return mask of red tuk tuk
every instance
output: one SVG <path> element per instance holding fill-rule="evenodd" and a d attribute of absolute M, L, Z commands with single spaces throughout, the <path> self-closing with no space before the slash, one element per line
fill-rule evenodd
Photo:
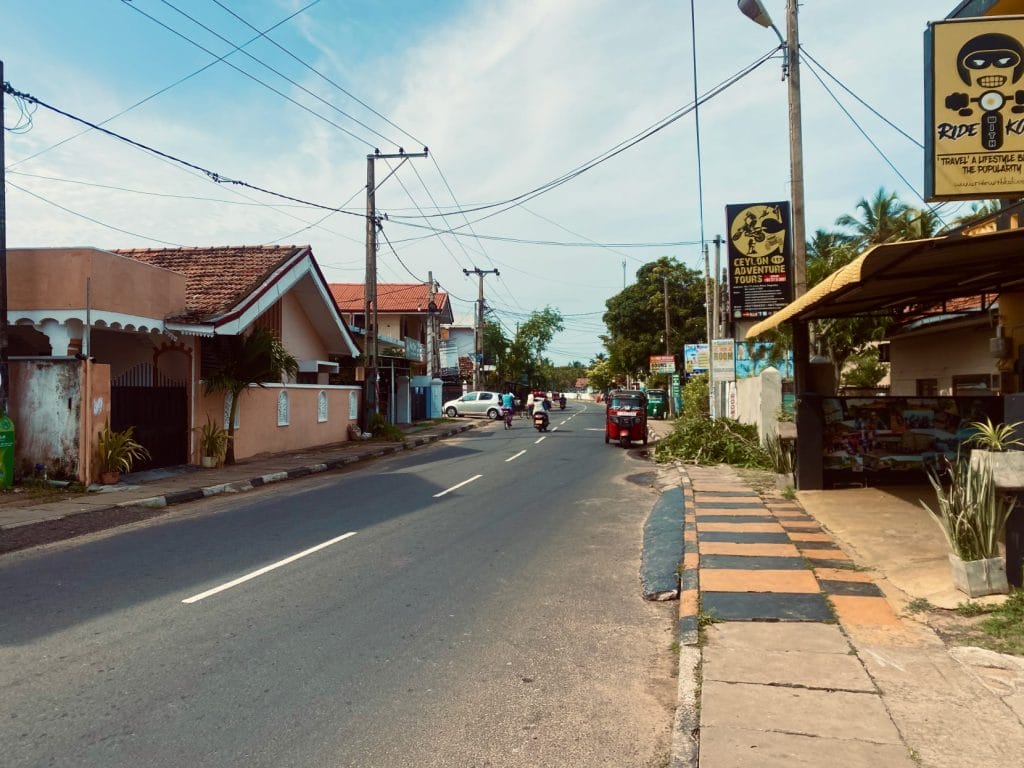
<path fill-rule="evenodd" d="M 644 392 L 637 390 L 615 390 L 608 394 L 606 409 L 605 440 L 606 444 L 613 440 L 618 441 L 622 447 L 628 447 L 632 441 L 641 441 L 646 446 L 648 441 L 647 428 L 647 399 Z"/>

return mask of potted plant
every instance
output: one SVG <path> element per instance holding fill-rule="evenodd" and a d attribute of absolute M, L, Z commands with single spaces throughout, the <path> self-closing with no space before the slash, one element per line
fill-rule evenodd
<path fill-rule="evenodd" d="M 206 468 L 211 468 L 223 464 L 230 438 L 227 431 L 218 423 L 208 416 L 206 422 L 199 430 L 199 446 L 201 458 L 201 465 Z"/>
<path fill-rule="evenodd" d="M 1001 489 L 1024 488 L 1024 449 L 1024 440 L 1014 437 L 1024 424 L 1023 422 L 993 424 L 987 416 L 984 422 L 976 421 L 968 424 L 976 432 L 966 441 L 973 449 L 971 453 L 971 465 L 977 467 L 986 465 L 991 467 L 996 487 Z"/>
<path fill-rule="evenodd" d="M 972 598 L 984 595 L 1006 593 L 1008 589 L 1004 557 L 999 557 L 999 540 L 1016 501 L 1013 497 L 999 492 L 995 484 L 991 466 L 964 461 L 958 454 L 955 462 L 945 458 L 939 459 L 945 466 L 949 480 L 948 488 L 944 486 L 935 466 L 929 466 L 927 472 L 929 480 L 936 492 L 937 509 L 933 509 L 922 501 L 922 505 L 937 518 L 953 551 L 949 556 L 955 586 Z"/>
<path fill-rule="evenodd" d="M 128 473 L 136 461 L 150 458 L 150 452 L 134 439 L 134 427 L 129 427 L 125 430 L 120 432 L 111 430 L 108 422 L 103 429 L 99 431 L 96 449 L 97 466 L 102 484 L 113 484 L 118 482 L 120 472 Z"/>

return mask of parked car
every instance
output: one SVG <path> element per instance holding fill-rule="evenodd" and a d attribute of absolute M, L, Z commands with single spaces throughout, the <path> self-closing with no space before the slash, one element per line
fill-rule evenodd
<path fill-rule="evenodd" d="M 445 402 L 442 409 L 446 416 L 453 418 L 460 416 L 485 416 L 491 419 L 497 419 L 501 417 L 501 397 L 500 393 L 488 391 L 470 391 L 458 398 Z"/>

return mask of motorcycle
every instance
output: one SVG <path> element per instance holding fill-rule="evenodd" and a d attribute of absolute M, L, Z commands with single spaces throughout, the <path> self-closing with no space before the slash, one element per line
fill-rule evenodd
<path fill-rule="evenodd" d="M 565 410 L 566 406 L 566 397 L 562 394 L 559 398 L 559 406 L 560 410 Z"/>
<path fill-rule="evenodd" d="M 533 418 L 533 424 L 538 432 L 546 432 L 549 425 L 549 418 L 547 412 L 542 409 L 534 411 Z"/>

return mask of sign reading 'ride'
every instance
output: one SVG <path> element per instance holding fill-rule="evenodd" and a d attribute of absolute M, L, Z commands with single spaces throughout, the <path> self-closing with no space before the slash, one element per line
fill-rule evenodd
<path fill-rule="evenodd" d="M 925 197 L 930 200 L 999 198 L 1024 196 L 1024 16 L 931 22 L 925 34 L 926 81 L 925 170 Z"/>

